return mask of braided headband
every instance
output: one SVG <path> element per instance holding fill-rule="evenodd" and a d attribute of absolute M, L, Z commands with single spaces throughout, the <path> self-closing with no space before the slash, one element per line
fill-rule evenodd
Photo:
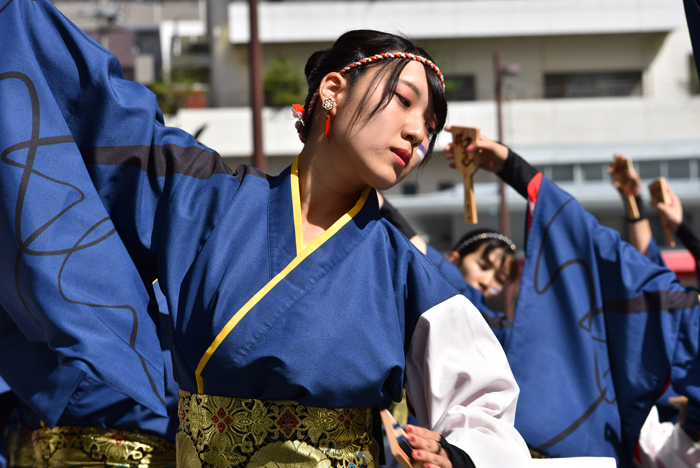
<path fill-rule="evenodd" d="M 516 247 L 512 240 L 506 236 L 499 233 L 492 232 L 488 233 L 484 233 L 476 235 L 467 239 L 461 243 L 453 250 L 459 252 L 467 246 L 477 241 L 490 238 L 499 240 L 509 246 L 511 250 L 515 251 Z"/>
<path fill-rule="evenodd" d="M 445 84 L 443 75 L 440 70 L 434 62 L 421 56 L 409 53 L 399 52 L 392 52 L 374 55 L 359 60 L 347 66 L 338 72 L 342 75 L 359 66 L 370 63 L 389 58 L 403 58 L 417 61 L 431 68 L 439 77 L 444 92 L 445 90 Z M 306 118 L 311 115 L 319 94 L 317 89 L 310 101 L 308 111 L 302 105 L 296 104 L 293 105 L 293 115 L 297 119 L 295 126 L 302 142 L 304 142 L 302 131 Z"/>

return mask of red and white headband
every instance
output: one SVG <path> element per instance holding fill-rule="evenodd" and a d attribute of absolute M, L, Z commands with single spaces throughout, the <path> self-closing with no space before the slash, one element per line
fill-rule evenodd
<path fill-rule="evenodd" d="M 434 62 L 421 56 L 409 53 L 399 52 L 393 52 L 389 53 L 384 53 L 375 55 L 361 59 L 347 66 L 338 72 L 342 75 L 358 66 L 389 58 L 403 58 L 417 61 L 431 68 L 439 77 L 444 92 L 445 84 L 443 75 L 440 70 Z M 310 101 L 308 111 L 301 104 L 293 104 L 293 115 L 297 119 L 295 126 L 302 142 L 304 142 L 302 131 L 307 117 L 312 115 L 312 112 L 319 94 L 318 89 L 312 97 Z"/>

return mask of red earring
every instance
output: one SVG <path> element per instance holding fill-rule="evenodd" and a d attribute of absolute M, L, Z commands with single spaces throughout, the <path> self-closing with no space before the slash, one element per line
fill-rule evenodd
<path fill-rule="evenodd" d="M 335 101 L 331 98 L 327 98 L 322 102 L 322 106 L 326 111 L 325 134 L 325 138 L 329 137 L 331 117 L 330 111 L 335 107 Z"/>

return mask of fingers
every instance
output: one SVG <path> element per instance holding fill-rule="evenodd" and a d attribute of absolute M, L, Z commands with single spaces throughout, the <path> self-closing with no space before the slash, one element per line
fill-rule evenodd
<path fill-rule="evenodd" d="M 508 155 L 508 148 L 480 134 L 478 139 L 465 149 L 469 152 L 477 151 L 482 157 L 480 167 L 491 172 L 497 172 L 502 169 Z M 454 149 L 453 143 L 449 143 L 444 148 L 446 155 L 446 159 L 450 160 L 454 159 L 453 149 Z M 452 128 L 449 125 L 446 129 Z M 450 167 L 454 167 L 452 164 Z"/>
<path fill-rule="evenodd" d="M 452 468 L 452 464 L 446 451 L 439 445 L 440 434 L 417 426 L 407 425 L 406 430 L 409 442 L 414 449 L 411 457 L 416 461 L 421 463 L 424 468 Z"/>
<path fill-rule="evenodd" d="M 670 204 L 666 205 L 662 203 L 657 204 L 655 208 L 658 214 L 668 222 L 674 232 L 678 229 L 678 226 L 682 223 L 683 215 L 683 211 L 682 204 L 679 198 L 669 185 L 668 189 L 668 193 L 670 200 Z"/>

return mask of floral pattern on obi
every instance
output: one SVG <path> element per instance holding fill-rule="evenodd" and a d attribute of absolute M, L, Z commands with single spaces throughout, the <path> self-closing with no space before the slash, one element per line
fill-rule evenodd
<path fill-rule="evenodd" d="M 256 468 L 374 468 L 378 449 L 377 442 L 370 436 L 372 425 L 371 409 L 332 409 L 309 407 L 293 401 L 269 401 L 223 397 L 195 394 L 180 390 L 179 413 L 180 423 L 176 439 L 179 468 L 225 468 L 229 467 Z"/>
<path fill-rule="evenodd" d="M 77 466 L 118 466 L 122 468 L 174 468 L 176 463 L 175 446 L 158 437 L 130 431 L 71 426 L 58 426 L 53 428 L 44 428 L 33 431 L 32 438 L 37 468 L 73 468 Z"/>

